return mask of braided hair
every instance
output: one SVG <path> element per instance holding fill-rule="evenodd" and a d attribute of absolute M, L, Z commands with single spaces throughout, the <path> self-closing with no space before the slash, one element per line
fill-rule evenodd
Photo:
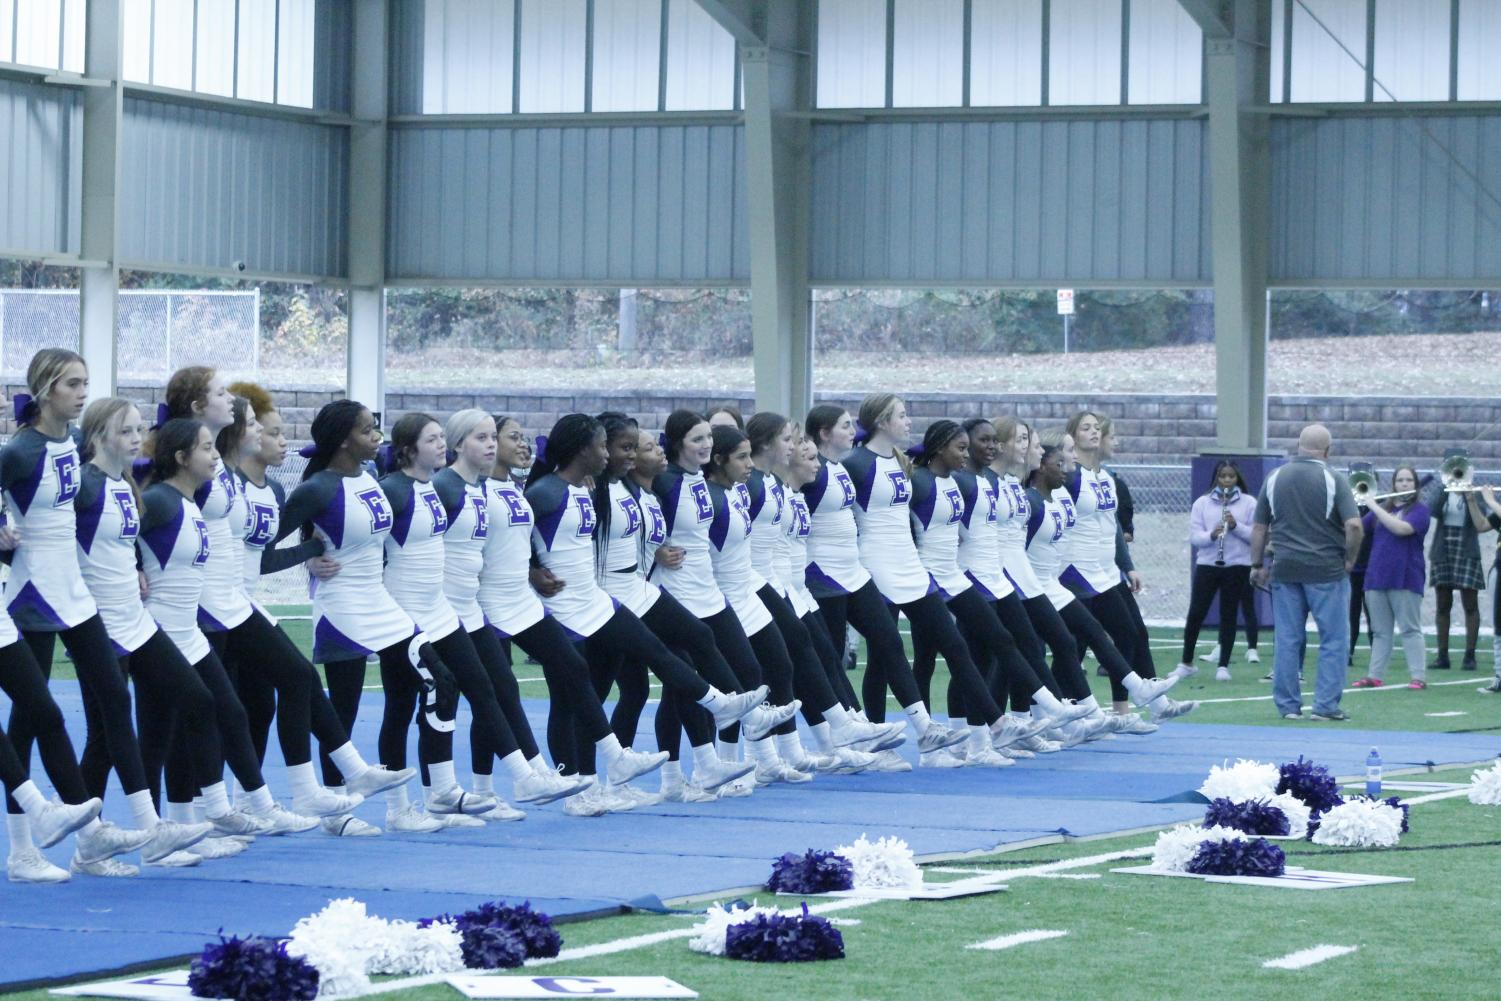
<path fill-rule="evenodd" d="M 582 413 L 572 413 L 563 416 L 555 423 L 548 436 L 545 452 L 536 459 L 528 478 L 528 483 L 535 483 L 545 476 L 567 467 L 583 450 L 591 444 L 603 428 L 601 421 Z"/>
<path fill-rule="evenodd" d="M 333 457 L 355 429 L 361 412 L 367 409 L 364 405 L 354 400 L 340 399 L 327 404 L 320 409 L 311 426 L 312 450 L 301 479 L 305 481 L 328 467 Z"/>
<path fill-rule="evenodd" d="M 967 433 L 958 423 L 946 418 L 934 421 L 926 430 L 922 443 L 920 456 L 916 457 L 916 461 L 925 467 L 930 466 L 932 459 L 956 438 Z"/>
<path fill-rule="evenodd" d="M 600 575 L 604 574 L 607 557 L 612 509 L 610 497 L 610 487 L 613 479 L 608 466 L 595 480 L 592 496 L 596 517 L 594 540 L 597 570 Z M 638 434 L 638 422 L 623 412 L 607 411 L 596 416 L 595 420 L 604 428 L 607 443 L 613 441 L 618 437 L 627 434 L 634 436 Z"/>

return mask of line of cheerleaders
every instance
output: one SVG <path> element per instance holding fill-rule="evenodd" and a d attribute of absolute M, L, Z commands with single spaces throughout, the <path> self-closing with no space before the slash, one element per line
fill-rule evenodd
<path fill-rule="evenodd" d="M 911 769 L 895 748 L 915 736 L 922 767 L 994 766 L 1121 733 L 1145 733 L 1194 707 L 1166 697 L 1176 678 L 1158 678 L 1128 586 L 1112 476 L 1099 465 L 1109 426 L 1085 412 L 1048 440 L 1013 418 L 936 421 L 908 457 L 910 422 L 898 397 L 869 396 L 856 421 L 840 407 L 815 406 L 801 425 L 770 412 L 733 427 L 677 410 L 659 437 L 621 413 L 563 416 L 534 458 L 516 420 L 465 409 L 442 423 L 423 413 L 402 416 L 385 446 L 374 414 L 346 399 L 318 411 L 301 481 L 288 495 L 271 471 L 287 457 L 282 420 L 266 390 L 194 366 L 174 373 L 151 428 L 128 399 L 88 400 L 88 372 L 78 354 L 50 348 L 33 357 L 17 408 L 19 430 L 0 454 L 6 521 L 0 546 L 10 564 L 0 621 L 0 683 L 14 704 L 6 734 L 0 734 L 0 778 L 8 789 L 9 879 L 36 882 L 138 873 L 119 857 L 138 852 L 146 865 L 183 866 L 240 853 L 258 837 L 321 829 L 340 838 L 381 833 L 352 813 L 367 796 L 385 794 L 387 830 L 418 833 L 525 817 L 494 792 L 495 763 L 511 781 L 511 800 L 589 817 L 660 801 L 701 802 L 824 774 Z M 254 597 L 259 576 L 299 565 L 308 568 L 314 636 L 311 662 Z M 86 716 L 86 744 L 78 757 L 46 684 L 58 638 L 74 662 Z M 540 665 L 550 697 L 546 760 L 525 714 L 511 647 Z M 374 765 L 350 741 L 370 658 L 377 659 L 384 699 Z M 287 768 L 291 809 L 274 801 L 261 769 L 273 725 Z M 459 698 L 470 705 L 471 790 L 458 785 L 452 750 Z M 662 687 L 652 754 L 632 749 L 654 675 Z M 98 818 L 111 769 L 127 796 L 130 827 Z M 860 693 L 849 683 L 844 654 L 847 627 L 864 638 L 868 658 Z M 1111 677 L 1112 705 L 1098 705 L 1079 663 L 1087 647 Z M 948 664 L 947 725 L 930 715 L 928 691 L 938 655 Z M 50 801 L 28 777 L 33 743 L 58 796 Z M 73 834 L 76 848 L 66 871 L 39 852 Z M 908 619 L 917 657 L 909 661 L 897 626 Z M 408 736 L 415 719 L 418 769 L 407 767 Z M 661 776 L 655 794 L 632 783 L 654 770 Z M 888 690 L 905 719 L 886 722 Z M 414 803 L 408 787 L 419 770 L 424 794 Z"/>

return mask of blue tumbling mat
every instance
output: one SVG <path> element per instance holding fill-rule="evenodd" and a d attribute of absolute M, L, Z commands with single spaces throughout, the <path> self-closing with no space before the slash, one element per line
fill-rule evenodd
<path fill-rule="evenodd" d="M 556 917 L 617 911 L 632 900 L 694 896 L 751 887 L 765 879 L 775 855 L 838 846 L 863 835 L 902 837 L 920 857 L 965 854 L 1063 836 L 1092 837 L 1198 819 L 1203 805 L 1185 801 L 1214 764 L 1243 757 L 1278 762 L 1305 755 L 1341 774 L 1360 774 L 1371 746 L 1379 747 L 1388 768 L 1480 762 L 1501 754 L 1501 737 L 1487 735 L 1181 724 L 1142 738 L 1120 737 L 999 769 L 914 770 L 910 773 L 819 777 L 812 785 L 767 787 L 748 797 L 697 804 L 668 804 L 600 818 L 567 818 L 558 804 L 528 809 L 525 822 L 416 835 L 341 840 L 315 832 L 291 838 L 263 838 L 240 856 L 188 869 L 147 869 L 136 879 L 79 878 L 58 887 L 6 884 L 0 892 L 0 972 L 12 985 L 58 980 L 134 967 L 195 953 L 222 928 L 226 934 L 285 935 L 296 921 L 336 897 L 355 896 L 381 917 L 415 919 L 469 908 L 487 900 L 527 900 Z M 372 753 L 383 702 L 379 691 L 366 691 L 354 737 L 359 746 Z M 76 683 L 53 684 L 79 748 L 84 726 Z M 273 739 L 265 773 L 275 793 L 287 794 L 286 775 Z M 128 823 L 123 795 L 112 785 L 105 816 Z M 382 825 L 385 805 L 378 799 L 357 811 L 365 820 Z M 527 703 L 536 733 L 545 733 L 546 702 Z M 71 851 L 71 838 L 46 854 L 64 867 Z M 640 725 L 643 747 L 650 747 L 652 705 Z M 461 772 L 469 759 L 467 739 L 456 741 Z"/>

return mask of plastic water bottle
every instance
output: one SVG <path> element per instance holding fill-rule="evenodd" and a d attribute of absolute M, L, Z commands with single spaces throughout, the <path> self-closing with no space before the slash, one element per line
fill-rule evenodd
<path fill-rule="evenodd" d="M 1373 747 L 1366 760 L 1366 786 L 1365 791 L 1367 796 L 1373 799 L 1380 799 L 1382 789 L 1382 761 L 1378 749 Z"/>

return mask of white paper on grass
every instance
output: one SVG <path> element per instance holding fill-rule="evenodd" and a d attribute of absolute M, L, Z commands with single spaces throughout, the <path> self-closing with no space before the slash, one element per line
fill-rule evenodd
<path fill-rule="evenodd" d="M 943 900 L 1007 890 L 1007 884 L 986 883 L 962 880 L 943 883 L 926 883 L 916 887 L 876 887 L 826 892 L 817 894 L 778 894 L 778 896 L 793 896 L 806 899 L 817 897 L 902 900 Z"/>
<path fill-rule="evenodd" d="M 1414 882 L 1412 878 L 1334 872 L 1288 867 L 1283 876 L 1271 877 L 1205 875 L 1183 871 L 1161 869 L 1150 866 L 1113 868 L 1112 872 L 1130 874 L 1195 878 L 1208 882 L 1316 890 Z"/>
<path fill-rule="evenodd" d="M 49 993 L 54 995 L 108 998 L 137 999 L 141 1001 L 203 1001 L 194 997 L 188 987 L 189 969 L 182 969 L 132 978 L 50 989 Z"/>
<path fill-rule="evenodd" d="M 696 992 L 666 977 L 577 977 L 453 975 L 447 978 L 447 982 L 466 997 L 480 999 L 551 998 L 573 996 L 616 998 L 698 998 Z"/>

